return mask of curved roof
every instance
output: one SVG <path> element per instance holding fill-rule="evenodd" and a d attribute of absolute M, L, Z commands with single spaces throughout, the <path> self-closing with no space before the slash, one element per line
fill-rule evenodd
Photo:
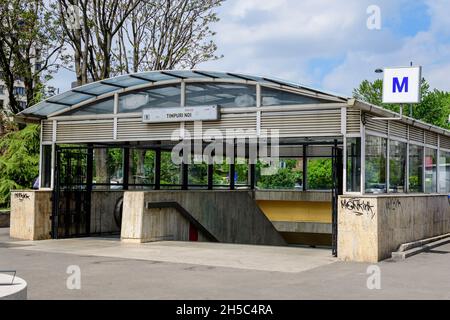
<path fill-rule="evenodd" d="M 84 85 L 51 97 L 21 112 L 17 116 L 20 118 L 45 118 L 49 115 L 68 109 L 73 106 L 94 100 L 98 97 L 105 97 L 111 95 L 147 85 L 151 85 L 176 81 L 181 82 L 182 80 L 191 81 L 217 81 L 259 83 L 259 84 L 297 90 L 299 94 L 306 94 L 336 101 L 345 101 L 349 98 L 321 91 L 299 84 L 273 78 L 235 73 L 211 71 L 190 70 L 170 71 L 154 71 L 123 75 Z"/>

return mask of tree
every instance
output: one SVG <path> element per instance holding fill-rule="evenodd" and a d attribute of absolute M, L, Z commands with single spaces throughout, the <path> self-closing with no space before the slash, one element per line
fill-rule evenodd
<path fill-rule="evenodd" d="M 220 58 L 214 54 L 218 48 L 211 38 L 216 34 L 210 28 L 211 24 L 219 20 L 214 9 L 222 4 L 223 0 L 198 0 L 194 1 L 180 0 L 169 1 L 165 0 L 144 0 L 138 6 L 137 10 L 133 11 L 126 23 L 124 23 L 117 39 L 117 44 L 114 53 L 116 61 L 115 69 L 116 73 L 156 70 L 164 70 L 178 68 L 193 68 L 201 62 Z"/>
<path fill-rule="evenodd" d="M 332 158 L 311 158 L 308 162 L 307 181 L 307 185 L 308 189 L 317 190 L 331 189 L 333 185 L 332 168 Z"/>
<path fill-rule="evenodd" d="M 413 109 L 413 116 L 426 122 L 448 129 L 450 129 L 450 125 L 448 121 L 448 117 L 450 113 L 450 92 L 445 92 L 434 89 L 432 92 L 427 92 L 422 98 L 422 102 Z"/>
<path fill-rule="evenodd" d="M 10 199 L 10 189 L 22 189 L 31 188 L 34 179 L 38 176 L 39 158 L 39 143 L 40 127 L 37 125 L 28 125 L 23 130 L 10 132 L 3 137 L 0 141 L 0 207 L 8 206 Z"/>
<path fill-rule="evenodd" d="M 214 9 L 222 4 L 223 0 L 197 0 L 193 1 L 181 0 L 143 0 L 137 5 L 136 10 L 132 11 L 127 20 L 122 24 L 122 28 L 119 30 L 114 51 L 114 74 L 120 74 L 134 72 L 158 70 L 165 70 L 178 68 L 193 68 L 198 64 L 205 61 L 220 58 L 214 54 L 218 48 L 211 38 L 216 34 L 210 28 L 210 24 L 219 21 Z M 143 175 L 145 150 L 138 150 L 137 175 Z"/>
<path fill-rule="evenodd" d="M 57 69 L 58 64 L 56 62 L 63 47 L 60 30 L 50 10 L 46 8 L 44 0 L 0 0 L 0 59 L 1 79 L 5 83 L 8 93 L 10 112 L 17 113 L 24 109 L 17 97 L 14 89 L 16 80 L 23 80 L 26 93 L 26 108 L 38 101 L 43 88 L 42 79 L 48 80 Z"/>
<path fill-rule="evenodd" d="M 258 162 L 256 166 L 257 174 L 259 177 L 257 184 L 258 187 L 264 189 L 292 189 L 297 185 L 295 184 L 302 185 L 302 171 L 298 167 L 298 159 L 283 159 L 284 168 L 276 168 L 276 172 L 272 174 L 268 175 L 261 175 L 262 168 L 268 168 L 269 164 Z"/>
<path fill-rule="evenodd" d="M 71 46 L 74 52 L 73 57 L 66 57 L 66 61 L 74 62 L 76 76 L 78 85 L 86 84 L 91 79 L 94 81 L 105 79 L 110 77 L 112 61 L 112 50 L 113 40 L 129 16 L 135 9 L 142 0 L 58 0 L 60 13 L 60 20 L 65 32 L 66 40 Z"/>
<path fill-rule="evenodd" d="M 425 79 L 422 79 L 421 88 L 422 101 L 420 103 L 413 106 L 413 118 L 421 120 L 434 125 L 449 129 L 448 116 L 450 112 L 450 92 L 445 92 L 437 90 L 430 91 L 430 87 L 428 83 Z M 357 99 L 397 112 L 399 111 L 399 105 L 395 104 L 382 104 L 382 91 L 383 81 L 379 79 L 372 82 L 366 80 L 362 81 L 358 88 L 354 89 L 353 96 Z M 406 109 L 403 113 L 407 113 Z"/>
<path fill-rule="evenodd" d="M 216 57 L 214 53 L 217 47 L 210 38 L 214 34 L 208 25 L 219 20 L 213 10 L 223 2 L 222 0 L 58 0 L 60 21 L 64 29 L 66 40 L 73 49 L 73 54 L 64 56 L 65 64 L 70 67 L 73 62 L 78 86 L 93 81 L 97 81 L 108 78 L 112 75 L 133 72 L 175 68 L 176 67 L 193 67 L 199 63 Z M 145 150 L 138 150 L 137 176 L 144 176 Z M 103 163 L 108 159 L 105 149 L 96 149 L 94 156 L 98 162 Z M 97 166 L 97 177 L 107 177 L 107 166 Z"/>

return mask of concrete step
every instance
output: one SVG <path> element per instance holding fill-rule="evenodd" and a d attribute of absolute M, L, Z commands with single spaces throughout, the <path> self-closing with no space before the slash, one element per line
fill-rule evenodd
<path fill-rule="evenodd" d="M 398 251 L 392 252 L 391 256 L 393 260 L 397 261 L 404 260 L 407 258 L 425 251 L 441 246 L 445 244 L 450 243 L 450 234 L 445 234 L 447 235 L 443 235 L 431 238 L 420 240 L 413 242 L 407 243 L 400 246 Z"/>

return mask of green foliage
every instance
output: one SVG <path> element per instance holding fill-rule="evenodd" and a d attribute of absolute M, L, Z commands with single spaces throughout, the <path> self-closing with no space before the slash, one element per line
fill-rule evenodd
<path fill-rule="evenodd" d="M 416 175 L 410 175 L 409 178 L 409 187 L 411 191 L 419 192 L 421 188 L 421 179 Z"/>
<path fill-rule="evenodd" d="M 300 170 L 296 169 L 297 161 L 296 159 L 284 159 L 283 161 L 285 168 L 279 168 L 275 174 L 269 175 L 264 175 L 258 174 L 259 178 L 258 181 L 257 186 L 262 189 L 293 189 L 296 184 L 301 184 L 302 178 L 302 173 Z M 258 172 L 261 172 L 261 170 L 269 165 L 259 162 L 256 167 Z"/>
<path fill-rule="evenodd" d="M 31 188 L 35 178 L 38 176 L 39 158 L 39 141 L 40 127 L 37 125 L 29 125 L 19 131 L 14 131 L 7 134 L 1 138 L 0 143 L 0 207 L 8 206 L 10 201 L 10 189 Z"/>
<path fill-rule="evenodd" d="M 322 190 L 331 189 L 333 184 L 332 173 L 332 159 L 328 158 L 323 159 L 322 157 L 318 159 L 310 159 L 308 162 L 307 185 L 308 189 L 317 190 Z"/>
<path fill-rule="evenodd" d="M 179 184 L 181 181 L 180 166 L 176 164 L 173 163 L 171 159 L 171 153 L 169 152 L 162 152 L 161 155 L 161 185 L 168 184 Z"/>
<path fill-rule="evenodd" d="M 219 164 L 219 163 L 214 164 L 213 183 L 215 185 L 229 185 L 229 164 L 225 161 L 223 161 L 223 162 Z"/>
<path fill-rule="evenodd" d="M 23 81 L 26 91 L 26 105 L 30 106 L 40 101 L 43 95 L 44 87 L 42 82 L 50 79 L 52 74 L 58 70 L 57 56 L 63 48 L 62 29 L 50 7 L 48 1 L 42 0 L 0 0 L 0 53 L 0 68 L 2 72 L 0 77 L 9 93 L 9 103 L 5 108 L 5 112 L 17 113 L 23 109 L 19 100 L 12 92 L 15 85 L 15 80 L 20 77 Z M 36 69 L 36 61 L 40 62 Z"/>
<path fill-rule="evenodd" d="M 430 91 L 430 87 L 428 83 L 425 79 L 422 79 L 421 86 L 421 91 L 422 99 L 421 103 L 413 105 L 413 118 L 421 120 L 425 122 L 445 128 L 450 130 L 450 125 L 448 122 L 448 116 L 450 112 L 450 92 L 445 92 L 437 90 Z M 358 88 L 354 89 L 353 96 L 357 99 L 397 112 L 399 112 L 399 105 L 395 104 L 382 104 L 382 91 L 383 81 L 379 79 L 372 82 L 366 80 L 362 81 Z M 410 110 L 403 110 L 404 114 L 408 115 Z"/>
<path fill-rule="evenodd" d="M 413 114 L 414 118 L 420 119 L 426 122 L 448 129 L 450 129 L 450 125 L 448 122 L 448 116 L 450 113 L 450 92 L 445 92 L 434 89 L 436 90 L 429 92 L 425 93 L 422 98 L 422 103 L 413 108 Z"/>
<path fill-rule="evenodd" d="M 301 178 L 301 172 L 296 171 L 292 171 L 288 168 L 282 168 L 278 169 L 277 173 L 272 175 L 266 175 L 260 176 L 258 183 L 258 187 L 264 189 L 294 189 L 295 185 Z"/>

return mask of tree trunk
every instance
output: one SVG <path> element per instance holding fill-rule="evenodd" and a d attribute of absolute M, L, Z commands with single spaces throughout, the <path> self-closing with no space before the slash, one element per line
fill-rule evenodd
<path fill-rule="evenodd" d="M 106 148 L 102 148 L 100 149 L 94 149 L 94 158 L 96 171 L 95 174 L 95 182 L 98 183 L 104 183 L 108 184 L 110 183 L 109 179 L 108 170 L 108 157 L 107 150 Z"/>

